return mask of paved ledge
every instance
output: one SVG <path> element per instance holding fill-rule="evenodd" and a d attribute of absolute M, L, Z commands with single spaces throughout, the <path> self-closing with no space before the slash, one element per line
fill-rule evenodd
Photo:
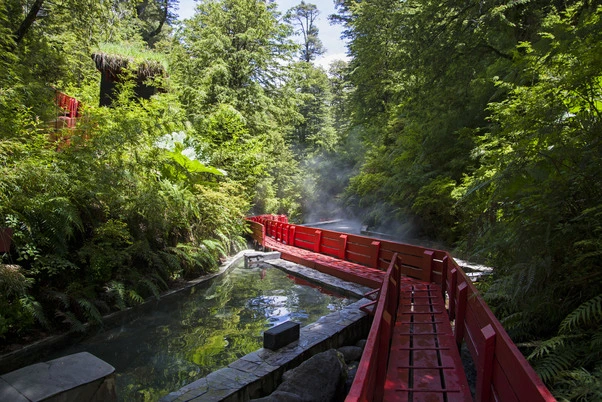
<path fill-rule="evenodd" d="M 15 402 L 50 401 L 72 402 L 81 401 L 116 401 L 115 385 L 113 376 L 114 368 L 108 364 L 89 353 L 83 352 L 52 360 L 44 363 L 35 364 L 0 376 L 0 400 Z"/>
<path fill-rule="evenodd" d="M 339 311 L 328 314 L 317 321 L 300 329 L 300 339 L 275 351 L 267 349 L 260 349 L 245 356 L 226 367 L 215 372 L 163 397 L 160 402 L 207 401 L 244 401 L 266 395 L 273 392 L 284 372 L 295 367 L 313 355 L 332 348 L 354 343 L 368 333 L 370 324 L 369 319 L 365 313 L 359 310 L 359 307 L 369 302 L 367 298 L 349 305 Z"/>
<path fill-rule="evenodd" d="M 291 262 L 279 258 L 277 259 L 269 259 L 262 261 L 265 263 L 285 271 L 296 276 L 317 284 L 325 288 L 333 290 L 342 295 L 359 298 L 363 298 L 365 294 L 373 289 L 356 283 L 345 281 L 334 276 Z"/>

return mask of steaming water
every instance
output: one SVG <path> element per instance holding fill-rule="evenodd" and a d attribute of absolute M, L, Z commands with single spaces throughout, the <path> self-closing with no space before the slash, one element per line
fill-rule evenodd
<path fill-rule="evenodd" d="M 173 302 L 161 302 L 153 314 L 139 317 L 126 325 L 100 333 L 59 353 L 55 357 L 87 350 L 115 367 L 117 392 L 121 401 L 155 401 L 166 394 L 210 373 L 261 347 L 263 331 L 288 320 L 300 322 L 303 326 L 315 321 L 320 317 L 350 304 L 353 300 L 326 293 L 275 268 L 258 267 L 244 269 L 242 261 L 228 274 L 192 291 Z"/>

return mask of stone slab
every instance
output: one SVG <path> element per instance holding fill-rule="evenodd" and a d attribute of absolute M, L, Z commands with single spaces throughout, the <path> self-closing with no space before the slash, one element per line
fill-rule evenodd
<path fill-rule="evenodd" d="M 12 386 L 0 377 L 0 401 L 23 402 L 31 402 L 21 394 Z"/>
<path fill-rule="evenodd" d="M 264 262 L 268 264 L 296 276 L 315 283 L 344 295 L 353 297 L 362 298 L 365 294 L 373 289 L 356 283 L 345 281 L 334 276 L 323 273 L 314 269 L 309 268 L 302 265 L 281 259 L 271 259 Z"/>
<path fill-rule="evenodd" d="M 41 363 L 35 364 L 0 376 L 1 379 L 11 386 L 30 401 L 40 401 L 95 381 L 101 380 L 106 377 L 112 375 L 115 369 L 110 365 L 87 352 L 82 352 Z"/>

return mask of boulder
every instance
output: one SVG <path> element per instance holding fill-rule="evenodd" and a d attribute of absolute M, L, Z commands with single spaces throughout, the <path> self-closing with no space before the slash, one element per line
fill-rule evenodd
<path fill-rule="evenodd" d="M 355 365 L 350 365 L 348 368 L 348 376 L 345 383 L 345 394 L 348 394 L 350 390 L 354 380 L 358 368 L 357 364 L 353 364 Z"/>
<path fill-rule="evenodd" d="M 363 350 L 361 347 L 355 346 L 343 346 L 338 349 L 338 353 L 339 351 L 344 357 L 346 363 L 349 363 L 353 361 L 359 361 L 362 355 Z"/>
<path fill-rule="evenodd" d="M 343 358 L 336 350 L 332 349 L 325 352 L 317 354 L 304 362 L 296 368 L 288 371 L 283 375 L 283 381 L 273 393 L 266 397 L 254 400 L 258 402 L 327 402 L 337 400 L 337 392 L 342 390 L 345 382 L 346 368 L 343 362 Z"/>

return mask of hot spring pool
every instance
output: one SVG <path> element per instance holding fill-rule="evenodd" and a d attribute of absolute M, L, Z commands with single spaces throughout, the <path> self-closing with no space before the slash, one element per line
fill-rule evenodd
<path fill-rule="evenodd" d="M 226 274 L 187 292 L 174 300 L 162 301 L 153 314 L 145 314 L 123 326 L 104 331 L 56 354 L 53 358 L 83 351 L 88 351 L 115 367 L 118 398 L 123 401 L 155 401 L 167 394 L 230 363 L 247 354 L 262 347 L 262 332 L 273 326 L 289 320 L 300 322 L 304 326 L 333 311 L 339 310 L 356 300 L 334 295 L 288 275 L 276 268 L 264 266 L 245 268 L 242 259 Z"/>

